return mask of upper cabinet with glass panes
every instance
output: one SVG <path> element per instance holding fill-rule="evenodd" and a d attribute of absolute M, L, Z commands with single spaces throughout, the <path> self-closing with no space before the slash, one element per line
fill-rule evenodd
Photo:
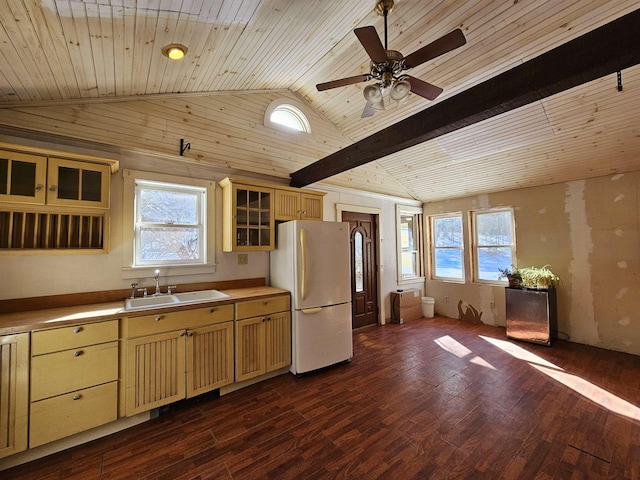
<path fill-rule="evenodd" d="M 223 192 L 223 251 L 271 250 L 275 248 L 275 232 L 277 223 L 297 219 L 323 221 L 323 200 L 324 192 L 302 189 L 256 181 L 227 178 L 220 181 Z"/>
<path fill-rule="evenodd" d="M 220 184 L 223 190 L 223 251 L 264 250 L 274 250 L 274 189 L 255 185 L 238 183 L 227 178 L 222 180 Z"/>
<path fill-rule="evenodd" d="M 35 154 L 0 150 L 0 202 L 72 207 L 109 208 L 109 197 L 111 168 L 110 164 L 104 164 L 58 158 Z"/>

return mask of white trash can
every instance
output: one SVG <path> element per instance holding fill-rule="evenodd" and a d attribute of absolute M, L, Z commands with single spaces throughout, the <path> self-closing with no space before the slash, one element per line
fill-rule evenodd
<path fill-rule="evenodd" d="M 434 298 L 430 297 L 422 297 L 422 313 L 423 317 L 428 318 L 433 318 L 434 316 L 435 301 Z"/>

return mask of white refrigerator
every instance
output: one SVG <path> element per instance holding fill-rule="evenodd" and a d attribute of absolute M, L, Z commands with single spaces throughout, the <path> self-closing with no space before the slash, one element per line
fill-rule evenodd
<path fill-rule="evenodd" d="M 292 295 L 292 364 L 290 370 L 295 376 L 351 359 L 353 355 L 352 328 L 349 224 L 345 222 L 329 222 L 296 220 L 279 224 L 277 234 L 277 249 L 271 252 L 270 263 L 270 282 L 272 286 L 289 290 Z"/>

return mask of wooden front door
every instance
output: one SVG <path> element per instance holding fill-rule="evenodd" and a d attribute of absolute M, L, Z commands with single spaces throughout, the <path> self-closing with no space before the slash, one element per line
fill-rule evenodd
<path fill-rule="evenodd" d="M 350 226 L 351 260 L 351 286 L 352 308 L 352 321 L 353 329 L 377 323 L 378 319 L 377 251 L 377 215 L 352 212 L 343 212 L 342 221 L 349 222 Z"/>

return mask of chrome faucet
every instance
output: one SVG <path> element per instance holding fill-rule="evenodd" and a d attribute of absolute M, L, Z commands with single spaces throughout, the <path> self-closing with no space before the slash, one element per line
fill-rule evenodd
<path fill-rule="evenodd" d="M 130 299 L 131 299 L 135 298 L 135 294 L 138 284 L 139 283 L 132 283 L 131 285 L 132 291 L 131 289 Z"/>
<path fill-rule="evenodd" d="M 154 295 L 161 295 L 159 282 L 160 274 L 160 270 L 158 269 L 156 269 L 154 273 L 155 274 L 154 277 L 156 285 L 155 291 Z"/>

